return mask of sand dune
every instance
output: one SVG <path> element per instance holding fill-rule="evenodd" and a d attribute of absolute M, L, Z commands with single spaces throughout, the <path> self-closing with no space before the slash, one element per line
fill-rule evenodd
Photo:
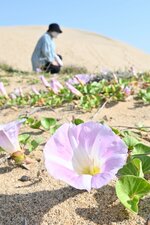
<path fill-rule="evenodd" d="M 121 42 L 93 33 L 78 30 L 70 29 L 65 28 L 63 34 L 56 40 L 57 48 L 58 53 L 62 54 L 64 61 L 64 65 L 72 65 L 85 66 L 89 71 L 93 72 L 97 72 L 101 70 L 106 68 L 111 69 L 115 69 L 128 67 L 134 65 L 137 70 L 150 70 L 150 55 L 147 54 L 135 48 Z M 35 45 L 40 36 L 45 32 L 46 28 L 45 26 L 22 26 L 20 27 L 0 27 L 0 62 L 4 62 L 15 67 L 19 69 L 30 71 L 31 69 L 31 63 L 30 58 Z"/>

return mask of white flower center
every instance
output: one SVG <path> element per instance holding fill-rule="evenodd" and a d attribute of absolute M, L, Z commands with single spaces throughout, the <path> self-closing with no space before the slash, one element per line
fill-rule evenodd
<path fill-rule="evenodd" d="M 74 169 L 77 173 L 81 175 L 81 174 L 85 174 L 92 175 L 92 176 L 100 173 L 101 172 L 100 165 L 100 160 L 98 160 L 97 156 L 92 156 L 88 155 L 86 151 L 82 151 L 76 150 L 74 153 L 72 160 L 72 164 Z"/>

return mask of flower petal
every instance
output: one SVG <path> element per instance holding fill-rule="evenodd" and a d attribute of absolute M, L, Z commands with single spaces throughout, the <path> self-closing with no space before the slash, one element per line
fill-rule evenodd
<path fill-rule="evenodd" d="M 0 146 L 6 151 L 10 153 L 12 153 L 16 151 L 20 150 L 19 142 L 18 137 L 19 131 L 21 124 L 26 120 L 24 119 L 23 119 L 19 121 L 14 121 L 7 124 L 3 125 L 0 126 Z"/>
<path fill-rule="evenodd" d="M 67 82 L 66 81 L 66 85 L 69 90 L 74 94 L 78 96 L 82 96 L 82 93 L 77 89 L 69 83 Z"/>
<path fill-rule="evenodd" d="M 83 189 L 87 189 L 85 190 L 90 191 L 91 189 L 91 182 L 92 176 L 88 175 L 79 175 L 74 171 L 67 168 L 65 166 L 61 166 L 59 163 L 51 162 L 50 163 L 46 161 L 46 164 L 45 164 L 48 171 L 51 175 L 57 179 L 61 180 L 78 189 L 82 190 Z"/>
<path fill-rule="evenodd" d="M 114 174 L 108 173 L 102 173 L 98 174 L 92 177 L 92 188 L 96 188 L 97 189 L 102 187 L 103 186 L 108 184 L 115 176 Z"/>
<path fill-rule="evenodd" d="M 119 171 L 118 170 L 122 168 L 126 161 L 127 157 L 126 155 L 117 155 L 115 156 L 115 155 L 113 156 L 105 161 L 105 162 L 102 167 L 102 171 L 105 172 L 110 172 L 114 174 L 115 174 Z"/>
<path fill-rule="evenodd" d="M 16 143 L 12 143 L 7 134 L 2 130 L 0 130 L 0 147 L 2 148 L 9 153 L 12 153 L 16 151 L 20 150 L 19 143 L 18 141 L 18 144 L 16 140 Z"/>
<path fill-rule="evenodd" d="M 51 158 L 53 156 L 67 160 L 65 161 L 71 160 L 72 156 L 72 149 L 70 145 L 70 143 L 68 137 L 68 131 L 70 124 L 66 124 L 68 123 L 64 124 L 59 128 L 58 129 L 55 133 L 49 140 L 45 146 L 44 151 L 45 158 Z"/>
<path fill-rule="evenodd" d="M 40 75 L 40 79 L 45 87 L 50 87 L 50 85 L 46 79 L 45 78 L 43 74 L 41 77 Z"/>

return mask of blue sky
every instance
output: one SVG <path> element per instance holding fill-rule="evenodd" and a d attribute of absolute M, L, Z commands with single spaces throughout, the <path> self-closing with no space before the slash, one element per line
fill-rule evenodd
<path fill-rule="evenodd" d="M 47 25 L 52 22 L 57 22 L 64 27 L 77 28 L 84 30 L 93 31 L 109 37 L 123 41 L 141 49 L 146 52 L 150 53 L 150 0 L 72 0 L 41 0 L 43 1 L 35 0 L 0 0 L 0 26 L 27 25 Z"/>

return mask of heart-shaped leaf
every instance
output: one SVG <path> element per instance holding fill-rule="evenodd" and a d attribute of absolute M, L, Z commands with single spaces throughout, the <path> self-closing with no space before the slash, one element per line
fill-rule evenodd
<path fill-rule="evenodd" d="M 123 176 L 117 181 L 116 186 L 116 193 L 122 204 L 131 211 L 135 213 L 138 213 L 138 205 L 140 198 L 141 198 L 150 193 L 150 183 L 146 180 L 144 178 L 138 177 L 131 175 L 125 175 L 127 176 Z"/>
<path fill-rule="evenodd" d="M 137 143 L 138 145 L 139 141 L 137 139 L 132 136 L 127 135 L 127 137 L 126 135 L 123 139 L 127 146 L 128 146 L 129 150 L 132 150 Z"/>
<path fill-rule="evenodd" d="M 140 159 L 136 158 L 133 159 L 128 163 L 126 165 L 125 164 L 123 168 L 119 170 L 118 174 L 121 175 L 132 175 L 141 177 L 145 177 L 144 176 L 142 169 L 142 163 Z"/>
<path fill-rule="evenodd" d="M 146 154 L 146 155 L 150 154 L 150 146 L 144 145 L 143 143 L 139 143 L 135 145 L 131 154 L 133 155 L 137 155 Z"/>
<path fill-rule="evenodd" d="M 150 156 L 144 155 L 136 155 L 132 157 L 135 157 L 141 160 L 142 164 L 142 169 L 144 174 L 150 174 Z"/>
<path fill-rule="evenodd" d="M 52 126 L 56 125 L 56 121 L 57 123 L 56 119 L 52 118 L 42 118 L 41 121 L 41 125 L 42 125 L 44 129 L 49 130 L 51 126 Z"/>

